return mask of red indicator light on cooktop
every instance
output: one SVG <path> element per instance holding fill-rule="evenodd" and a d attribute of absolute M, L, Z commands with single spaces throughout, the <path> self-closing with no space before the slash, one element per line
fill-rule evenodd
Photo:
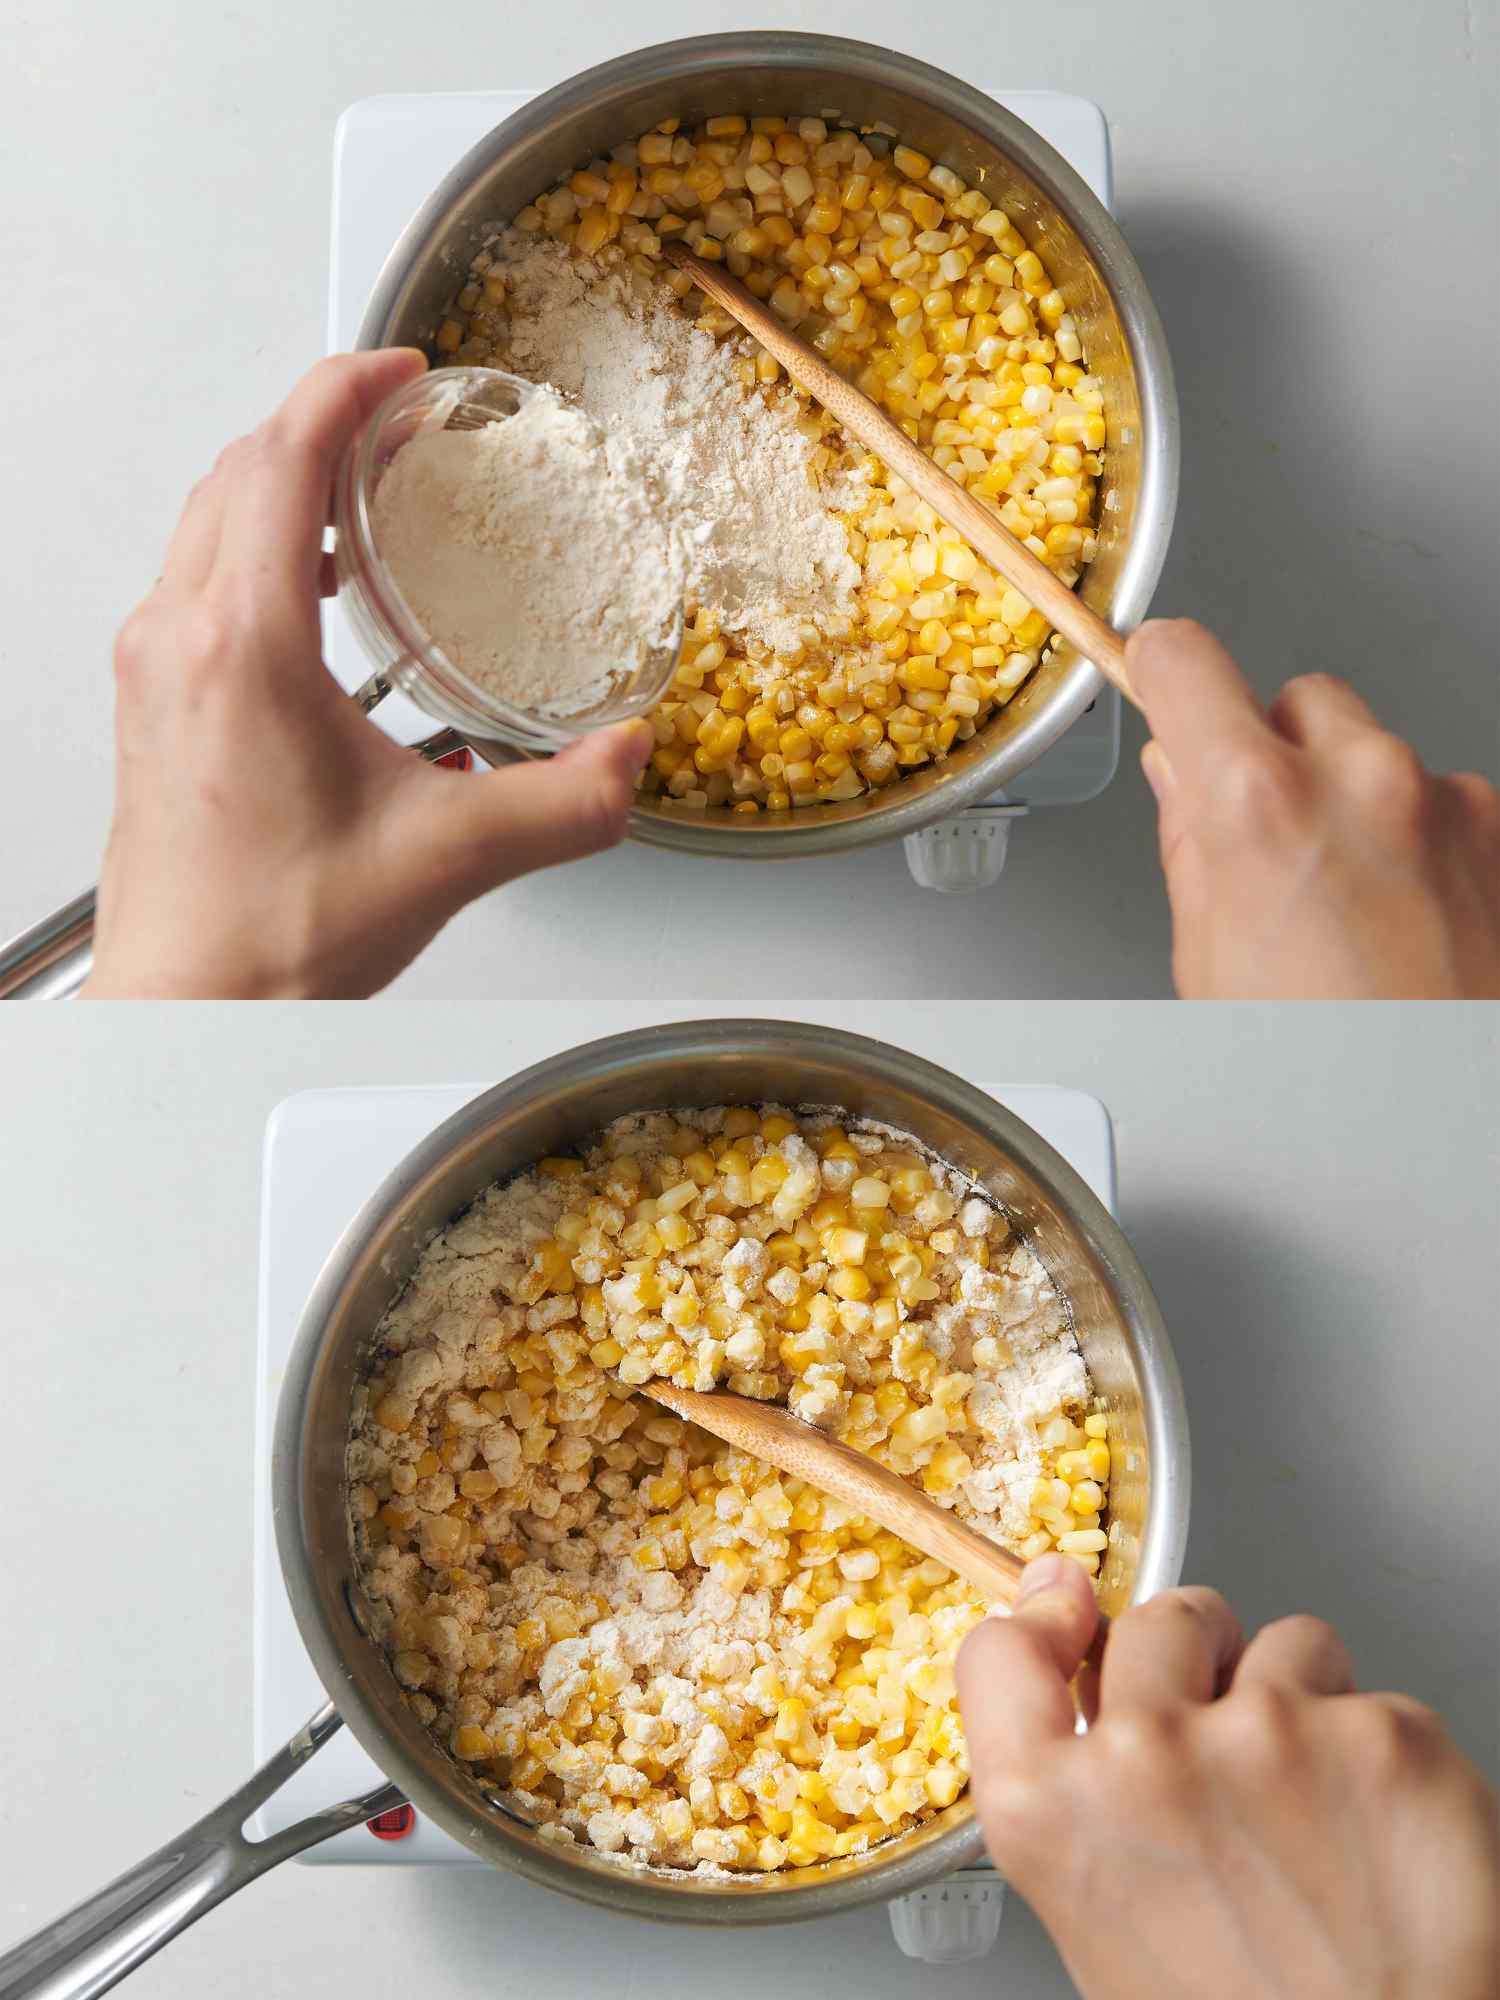
<path fill-rule="evenodd" d="M 416 1821 L 415 1810 L 408 1804 L 402 1804 L 373 1817 L 366 1822 L 367 1829 L 379 1839 L 390 1841 L 402 1839 L 412 1831 Z"/>

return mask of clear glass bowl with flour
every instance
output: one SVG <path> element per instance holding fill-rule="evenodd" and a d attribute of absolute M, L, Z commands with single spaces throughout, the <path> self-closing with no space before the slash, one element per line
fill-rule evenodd
<path fill-rule="evenodd" d="M 681 645 L 684 563 L 677 531 L 655 495 L 650 468 L 628 438 L 606 433 L 555 391 L 495 369 L 457 367 L 433 370 L 390 397 L 367 423 L 340 467 L 335 493 L 336 563 L 342 602 L 375 670 L 358 697 L 368 709 L 395 688 L 436 719 L 466 733 L 532 751 L 553 750 L 589 730 L 651 711 L 667 692 Z"/>

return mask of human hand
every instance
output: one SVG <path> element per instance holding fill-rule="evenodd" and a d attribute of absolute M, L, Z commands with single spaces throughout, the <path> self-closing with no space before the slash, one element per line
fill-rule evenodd
<path fill-rule="evenodd" d="M 1364 701 L 1343 682 L 1316 673 L 1290 681 L 1266 713 L 1222 644 L 1191 621 L 1151 621 L 1131 636 L 1126 668 L 1153 734 L 1141 762 L 1158 801 L 1161 853 L 1173 918 L 1175 983 L 1182 997 L 1313 998 L 1479 997 L 1500 995 L 1500 793 L 1479 775 L 1432 777 L 1405 743 L 1384 731 Z"/>
<path fill-rule="evenodd" d="M 985 1619 L 961 1648 L 957 1672 L 976 1806 L 994 1863 L 1035 1909 L 1086 2000 L 1384 2000 L 1490 2000 L 1500 1942 L 1500 1842 L 1494 1797 L 1424 1706 L 1402 1695 L 1356 1694 L 1349 1658 L 1336 1632 L 1312 1617 L 1285 1618 L 1246 1643 L 1226 1602 L 1209 1589 L 1170 1590 L 1123 1614 L 1107 1636 L 1088 1734 L 1077 1736 L 1070 1686 L 1099 1621 L 1089 1580 L 1066 1556 L 1049 1555 L 1028 1567 L 1011 1617 Z"/>
<path fill-rule="evenodd" d="M 639 721 L 587 736 L 553 758 L 478 776 L 436 769 L 374 728 L 322 666 L 318 600 L 333 588 L 331 559 L 321 552 L 334 475 L 344 449 L 380 401 L 426 366 L 417 350 L 384 350 L 320 362 L 260 430 L 230 446 L 189 497 L 158 584 L 124 625 L 115 647 L 117 798 L 100 887 L 91 997 L 355 997 L 373 992 L 396 975 L 467 901 L 522 873 L 609 847 L 622 837 L 635 779 L 653 744 L 650 727 Z"/>

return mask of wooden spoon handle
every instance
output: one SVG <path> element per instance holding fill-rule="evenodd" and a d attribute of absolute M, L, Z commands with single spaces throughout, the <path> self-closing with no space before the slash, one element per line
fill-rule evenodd
<path fill-rule="evenodd" d="M 855 437 L 885 461 L 952 527 L 1094 664 L 1121 693 L 1134 702 L 1125 666 L 1125 643 L 1118 634 L 998 521 L 991 510 L 955 482 L 870 399 L 834 371 L 816 351 L 728 273 L 698 257 L 676 242 L 663 245 L 663 256 L 691 276 L 695 284 L 740 323 Z"/>
<path fill-rule="evenodd" d="M 641 1392 L 741 1451 L 761 1459 L 835 1497 L 957 1573 L 987 1598 L 1011 1602 L 1023 1567 L 1021 1560 L 962 1522 L 894 1472 L 860 1452 L 831 1439 L 775 1406 L 727 1393 L 696 1393 L 659 1380 L 641 1385 Z"/>

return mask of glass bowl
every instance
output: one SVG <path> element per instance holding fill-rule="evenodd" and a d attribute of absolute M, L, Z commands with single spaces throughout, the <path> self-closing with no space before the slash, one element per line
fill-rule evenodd
<path fill-rule="evenodd" d="M 680 603 L 669 643 L 651 650 L 636 668 L 621 672 L 604 699 L 587 709 L 562 715 L 523 709 L 481 687 L 460 670 L 419 623 L 375 545 L 371 522 L 372 501 L 381 478 L 398 451 L 419 433 L 442 428 L 471 429 L 510 418 L 540 392 L 534 384 L 501 370 L 473 367 L 435 369 L 398 390 L 375 411 L 344 456 L 335 485 L 336 569 L 342 603 L 375 672 L 355 696 L 367 710 L 396 689 L 435 719 L 467 734 L 495 739 L 532 753 L 556 749 L 596 728 L 648 713 L 666 696 L 681 647 L 682 611 Z"/>

